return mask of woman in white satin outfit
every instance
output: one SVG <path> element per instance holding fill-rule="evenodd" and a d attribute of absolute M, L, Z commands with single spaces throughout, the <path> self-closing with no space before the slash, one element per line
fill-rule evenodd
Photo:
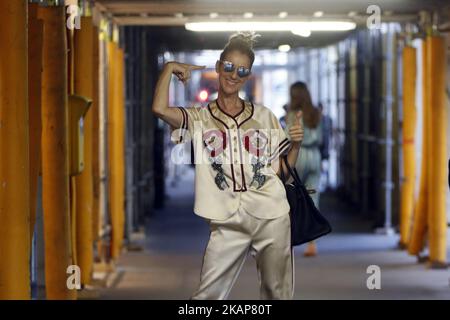
<path fill-rule="evenodd" d="M 303 136 L 301 124 L 301 112 L 297 113 L 290 129 L 288 139 L 277 118 L 269 108 L 242 99 L 237 95 L 250 76 L 254 59 L 253 44 L 256 36 L 252 33 L 239 33 L 232 36 L 214 66 L 218 76 L 218 97 L 206 106 L 194 107 L 168 106 L 169 85 L 172 73 L 185 83 L 192 73 L 205 67 L 176 62 L 170 62 L 165 65 L 157 84 L 152 109 L 155 115 L 167 122 L 172 128 L 175 143 L 193 142 L 195 158 L 195 196 L 194 213 L 201 217 L 210 225 L 210 236 L 204 254 L 200 277 L 200 283 L 190 299 L 226 299 L 249 253 L 256 259 L 261 299 L 292 299 L 294 291 L 293 253 L 290 241 L 290 229 L 289 208 L 284 187 L 280 177 L 280 156 L 287 154 L 289 164 L 295 165 Z M 288 174 L 287 169 L 283 166 L 284 173 Z"/>

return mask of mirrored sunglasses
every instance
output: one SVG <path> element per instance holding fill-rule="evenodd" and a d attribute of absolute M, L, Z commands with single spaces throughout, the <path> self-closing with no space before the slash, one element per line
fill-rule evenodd
<path fill-rule="evenodd" d="M 251 70 L 242 66 L 239 66 L 237 69 L 237 73 L 240 78 L 243 78 L 248 76 L 251 74 Z M 223 64 L 223 68 L 224 72 L 234 72 L 234 71 L 236 67 L 232 62 L 228 61 L 219 61 Z"/>

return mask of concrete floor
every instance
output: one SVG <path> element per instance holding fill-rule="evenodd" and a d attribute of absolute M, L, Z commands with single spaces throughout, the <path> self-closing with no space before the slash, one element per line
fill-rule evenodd
<path fill-rule="evenodd" d="M 322 210 L 332 223 L 334 232 L 318 241 L 319 255 L 313 258 L 306 258 L 302 256 L 303 247 L 296 247 L 295 268 L 295 299 L 450 299 L 450 270 L 430 270 L 423 264 L 418 264 L 416 258 L 396 249 L 398 236 L 377 235 L 371 232 L 370 223 L 345 208 L 332 197 L 325 195 L 321 203 Z M 206 223 L 192 213 L 193 201 L 193 173 L 189 169 L 175 187 L 168 185 L 168 194 L 167 207 L 157 212 L 148 222 L 147 238 L 135 241 L 146 249 L 136 252 L 125 252 L 118 262 L 116 277 L 111 287 L 100 291 L 100 299 L 188 299 L 198 285 L 203 252 L 207 242 L 209 233 Z M 255 260 L 249 256 L 231 293 L 229 299 L 259 299 Z M 381 290 L 369 290 L 366 285 L 366 280 L 370 276 L 366 271 L 369 265 L 378 265 L 381 270 Z"/>

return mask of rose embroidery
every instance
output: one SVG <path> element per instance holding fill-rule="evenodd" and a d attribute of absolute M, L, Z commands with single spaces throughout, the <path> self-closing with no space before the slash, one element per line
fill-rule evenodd
<path fill-rule="evenodd" d="M 266 176 L 259 171 L 265 166 L 266 160 L 266 150 L 269 139 L 265 133 L 257 129 L 250 129 L 245 133 L 243 137 L 245 149 L 252 155 L 251 161 L 253 176 L 250 186 L 256 185 L 256 189 L 260 189 L 264 185 L 266 181 Z"/>
<path fill-rule="evenodd" d="M 245 149 L 251 154 L 257 157 L 259 157 L 264 156 L 265 152 L 268 142 L 268 137 L 261 131 L 256 129 L 251 129 L 246 132 L 243 137 Z"/>
<path fill-rule="evenodd" d="M 224 173 L 222 166 L 222 154 L 226 146 L 227 141 L 225 133 L 219 130 L 214 129 L 204 132 L 203 137 L 203 141 L 205 148 L 209 155 L 209 157 L 213 170 L 217 172 L 214 180 L 217 186 L 220 190 L 224 190 L 226 188 L 230 186 L 226 181 Z"/>
<path fill-rule="evenodd" d="M 205 132 L 204 131 L 203 138 L 204 145 L 209 154 L 213 159 L 223 153 L 223 152 L 226 147 L 226 134 L 223 132 L 219 130 L 209 130 Z"/>

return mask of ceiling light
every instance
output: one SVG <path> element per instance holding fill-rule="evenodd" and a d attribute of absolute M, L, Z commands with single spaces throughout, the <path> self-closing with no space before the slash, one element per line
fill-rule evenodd
<path fill-rule="evenodd" d="M 309 22 L 306 22 L 306 26 L 309 30 L 314 31 L 345 31 L 352 30 L 356 28 L 356 23 L 348 21 L 313 21 Z"/>
<path fill-rule="evenodd" d="M 353 11 L 350 11 L 348 14 L 349 17 L 353 17 L 357 15 L 357 12 Z"/>
<path fill-rule="evenodd" d="M 282 12 L 280 12 L 278 16 L 280 17 L 278 18 L 286 18 L 288 15 L 288 13 L 284 11 Z"/>
<path fill-rule="evenodd" d="M 176 13 L 175 16 L 177 18 L 183 18 L 183 13 Z"/>
<path fill-rule="evenodd" d="M 209 17 L 213 19 L 218 17 L 218 13 L 214 12 L 213 12 L 209 14 Z"/>
<path fill-rule="evenodd" d="M 314 12 L 313 16 L 316 17 L 322 17 L 323 16 L 323 12 L 321 11 L 318 11 Z"/>
<path fill-rule="evenodd" d="M 247 12 L 243 14 L 244 18 L 249 19 L 247 18 L 252 18 L 253 17 L 253 13 L 251 12 Z"/>
<path fill-rule="evenodd" d="M 319 31 L 348 31 L 356 28 L 356 24 L 354 22 L 346 21 L 305 21 L 301 22 L 297 21 L 286 21 L 280 22 L 258 21 L 246 22 L 248 21 L 214 22 L 209 21 L 207 22 L 191 22 L 185 24 L 185 28 L 190 31 L 209 32 L 247 31 L 249 30 L 256 31 L 288 31 L 295 30 L 299 32 L 298 30 Z"/>
<path fill-rule="evenodd" d="M 289 52 L 291 48 L 290 45 L 286 44 L 282 44 L 284 45 L 280 45 L 278 48 L 279 51 L 284 52 Z"/>
<path fill-rule="evenodd" d="M 307 29 L 294 29 L 290 31 L 292 32 L 292 33 L 299 36 L 305 37 L 309 37 L 311 35 L 311 31 Z"/>

